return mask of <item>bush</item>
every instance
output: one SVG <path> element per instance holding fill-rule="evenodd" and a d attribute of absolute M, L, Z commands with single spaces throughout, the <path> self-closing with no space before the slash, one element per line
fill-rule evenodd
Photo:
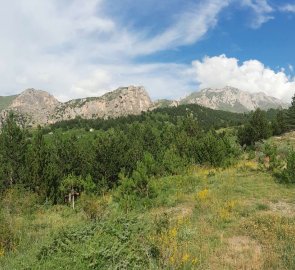
<path fill-rule="evenodd" d="M 150 154 L 145 154 L 144 160 L 137 163 L 137 168 L 133 172 L 131 177 L 126 177 L 122 172 L 120 175 L 120 184 L 115 195 L 115 198 L 119 203 L 125 210 L 127 212 L 134 207 L 136 202 L 140 200 L 142 205 L 146 206 L 149 202 L 149 199 L 154 198 L 156 195 L 155 191 L 150 184 L 149 178 L 153 175 L 154 166 L 154 161 Z"/>
<path fill-rule="evenodd" d="M 200 139 L 199 143 L 196 148 L 196 161 L 201 164 L 208 164 L 215 167 L 220 167 L 227 166 L 232 163 L 233 159 L 239 155 L 240 151 L 235 142 L 231 140 L 227 135 L 223 134 L 218 134 L 213 131 L 209 131 L 204 137 Z"/>
<path fill-rule="evenodd" d="M 277 174 L 277 176 L 280 182 L 285 183 L 295 183 L 295 151 L 293 150 L 291 150 L 287 158 L 287 165 L 285 169 L 280 173 Z"/>
<path fill-rule="evenodd" d="M 81 197 L 80 202 L 81 206 L 87 217 L 91 220 L 98 220 L 102 218 L 104 216 L 106 208 L 107 208 L 107 203 L 106 199 L 100 199 L 94 196 L 91 196 L 83 194 Z"/>
<path fill-rule="evenodd" d="M 184 158 L 180 157 L 175 146 L 172 146 L 164 152 L 163 158 L 162 161 L 163 175 L 175 175 L 180 174 L 185 171 L 186 163 L 187 163 Z"/>
<path fill-rule="evenodd" d="M 263 154 L 259 156 L 259 161 L 263 168 L 268 170 L 272 172 L 275 175 L 281 172 L 282 169 L 284 165 L 282 159 L 279 154 L 278 151 L 278 149 L 276 145 L 272 145 L 267 143 L 265 143 L 263 147 Z"/>
<path fill-rule="evenodd" d="M 6 190 L 3 194 L 2 197 L 3 195 L 0 205 L 1 209 L 2 207 L 3 214 L 8 215 L 18 215 L 23 214 L 28 215 L 33 213 L 36 209 L 38 204 L 37 195 L 33 193 L 27 191 L 21 187 L 14 187 L 16 188 L 11 188 Z"/>
<path fill-rule="evenodd" d="M 3 256 L 5 253 L 6 252 L 14 250 L 18 242 L 18 240 L 14 231 L 13 228 L 12 222 L 10 222 L 7 220 L 7 216 L 6 216 L 2 213 L 0 213 L 0 258 L 2 253 Z"/>

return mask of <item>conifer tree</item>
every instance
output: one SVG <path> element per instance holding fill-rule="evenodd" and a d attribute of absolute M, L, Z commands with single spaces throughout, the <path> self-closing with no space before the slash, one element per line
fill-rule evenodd
<path fill-rule="evenodd" d="M 295 128 L 295 94 L 292 99 L 291 105 L 292 106 L 288 109 L 286 117 L 287 125 L 288 130 L 294 130 Z"/>
<path fill-rule="evenodd" d="M 14 114 L 11 112 L 8 116 L 2 127 L 1 140 L 0 156 L 1 170 L 1 176 L 4 188 L 16 184 L 23 184 L 25 177 L 25 161 L 27 149 L 27 143 L 25 134 L 25 130 L 21 129 L 16 123 Z"/>
<path fill-rule="evenodd" d="M 250 120 L 249 121 L 244 127 L 239 129 L 238 133 L 238 137 L 241 145 L 252 145 L 256 142 L 265 139 L 269 138 L 272 134 L 271 126 L 270 125 L 266 117 L 265 112 L 258 108 L 251 116 Z"/>
<path fill-rule="evenodd" d="M 276 117 L 272 123 L 273 134 L 276 135 L 280 135 L 284 133 L 288 130 L 287 119 L 286 112 L 282 110 L 279 110 L 277 113 Z"/>
<path fill-rule="evenodd" d="M 31 146 L 28 152 L 27 165 L 29 180 L 27 184 L 28 187 L 33 190 L 39 193 L 40 194 L 45 192 L 45 178 L 46 156 L 46 147 L 43 134 L 42 133 L 41 127 L 39 125 L 37 132 L 33 137 Z"/>

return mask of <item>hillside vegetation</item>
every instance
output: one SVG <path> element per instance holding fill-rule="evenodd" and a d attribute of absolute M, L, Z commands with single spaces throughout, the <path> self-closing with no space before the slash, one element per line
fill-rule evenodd
<path fill-rule="evenodd" d="M 121 209 L 116 200 L 117 193 L 113 192 L 95 198 L 84 196 L 80 199 L 75 211 L 66 206 L 36 205 L 36 198 L 33 194 L 14 189 L 6 192 L 3 196 L 2 202 L 3 212 L 6 216 L 6 222 L 14 225 L 7 228 L 14 237 L 11 247 L 12 251 L 6 254 L 2 249 L 1 269 L 171 269 L 294 269 L 295 228 L 294 205 L 295 189 L 276 183 L 274 178 L 268 173 L 258 170 L 258 164 L 252 161 L 243 161 L 227 169 L 219 170 L 194 166 L 187 174 L 150 180 L 158 195 L 157 198 L 151 199 L 148 207 L 139 203 L 132 211 L 126 212 Z"/>
<path fill-rule="evenodd" d="M 8 107 L 17 96 L 18 95 L 13 95 L 11 96 L 0 96 L 0 111 L 5 110 L 7 107 L 8 109 Z"/>
<path fill-rule="evenodd" d="M 55 130 L 61 128 L 64 130 L 82 128 L 90 128 L 108 130 L 106 129 L 118 127 L 123 130 L 126 125 L 136 122 L 142 123 L 149 122 L 156 124 L 160 127 L 164 124 L 170 123 L 174 125 L 182 119 L 188 116 L 192 116 L 198 121 L 198 125 L 203 129 L 207 130 L 211 128 L 219 128 L 239 125 L 245 122 L 248 117 L 244 114 L 240 114 L 223 111 L 214 110 L 195 104 L 191 104 L 189 105 L 182 105 L 175 107 L 160 108 L 137 115 L 131 115 L 122 117 L 106 119 L 86 119 L 78 118 L 71 120 L 57 122 L 49 127 L 50 130 Z M 268 115 L 276 114 L 277 110 L 271 110 Z"/>
<path fill-rule="evenodd" d="M 74 122 L 66 122 L 50 129 L 24 130 L 17 126 L 13 115 L 9 115 L 0 135 L 0 269 L 291 269 L 295 268 L 294 254 L 295 246 L 294 187 L 295 177 L 295 153 L 286 137 L 292 142 L 292 133 L 280 135 L 292 128 L 293 106 L 286 113 L 279 110 L 270 123 L 265 112 L 258 110 L 249 115 L 239 115 L 207 111 L 208 123 L 186 106 L 143 114 L 138 118 L 121 118 L 105 121 L 105 126 L 99 124 L 90 132 L 89 122 L 79 119 Z M 243 126 L 215 130 L 214 118 L 225 117 L 225 127 L 233 125 L 232 117 L 244 117 Z M 203 107 L 190 107 L 199 110 Z"/>

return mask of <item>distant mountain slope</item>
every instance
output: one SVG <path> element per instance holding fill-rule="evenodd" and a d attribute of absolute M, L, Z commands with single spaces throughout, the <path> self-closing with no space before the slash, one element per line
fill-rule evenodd
<path fill-rule="evenodd" d="M 210 109 L 196 104 L 187 104 L 174 107 L 159 108 L 144 112 L 139 115 L 133 115 L 123 116 L 116 118 L 103 119 L 99 118 L 95 119 L 88 119 L 78 118 L 70 120 L 57 122 L 51 125 L 49 130 L 61 129 L 67 130 L 72 129 L 82 129 L 89 128 L 107 130 L 107 129 L 119 127 L 123 129 L 129 124 L 136 122 L 141 123 L 147 121 L 151 121 L 155 124 L 162 126 L 166 123 L 176 124 L 181 119 L 182 119 L 188 115 L 193 115 L 198 121 L 201 129 L 207 130 L 214 127 L 219 128 L 243 124 L 247 119 L 247 115 L 243 114 L 229 112 Z"/>
<path fill-rule="evenodd" d="M 147 111 L 152 105 L 152 101 L 143 87 L 128 86 L 130 87 L 123 87 L 99 97 L 91 97 L 72 100 L 64 103 L 60 102 L 53 96 L 43 90 L 28 89 L 24 91 L 19 95 L 14 98 L 11 97 L 3 99 L 3 108 L 1 114 L 1 120 L 5 119 L 9 111 L 13 111 L 20 116 L 27 126 L 45 125 L 54 123 L 59 121 L 73 119 L 77 117 L 81 117 L 86 119 L 97 118 L 97 117 L 102 118 L 117 117 L 125 115 L 139 114 L 143 111 Z"/>
<path fill-rule="evenodd" d="M 18 95 L 5 97 L 0 97 L 0 108 L 1 112 L 0 117 L 3 121 L 7 115 L 9 111 L 14 111 L 25 125 L 29 126 L 46 125 L 55 123 L 61 121 L 74 119 L 78 117 L 86 119 L 92 119 L 99 118 L 104 119 L 130 115 L 138 115 L 142 112 L 168 108 L 173 108 L 181 105 L 194 104 L 202 105 L 198 111 L 203 110 L 202 116 L 207 112 L 204 107 L 219 110 L 241 113 L 248 112 L 257 108 L 265 109 L 276 108 L 286 108 L 288 105 L 280 100 L 266 95 L 262 93 L 251 94 L 232 87 L 227 87 L 220 89 L 214 89 L 208 88 L 191 94 L 185 98 L 179 101 L 165 99 L 152 102 L 144 87 L 128 86 L 130 87 L 122 87 L 98 97 L 90 97 L 79 99 L 75 99 L 64 103 L 60 102 L 53 96 L 43 90 L 27 89 Z M 221 114 L 224 113 L 220 111 L 217 113 Z M 222 125 L 223 119 L 220 119 Z"/>
<path fill-rule="evenodd" d="M 128 86 L 130 87 L 121 87 L 114 91 L 106 93 L 106 94 L 100 97 L 93 97 L 81 99 L 76 99 L 65 103 L 61 103 L 58 107 L 56 107 L 54 115 L 55 121 L 73 119 L 79 116 L 88 119 L 100 117 L 99 118 L 117 117 L 125 115 L 134 114 L 139 114 L 143 111 L 147 111 L 152 105 L 152 102 L 144 87 Z"/>
<path fill-rule="evenodd" d="M 161 99 L 157 100 L 153 103 L 153 105 L 151 109 L 163 108 L 170 107 L 174 107 L 179 105 L 179 102 L 175 100 Z"/>
<path fill-rule="evenodd" d="M 276 98 L 267 95 L 261 92 L 259 93 L 251 93 L 227 86 L 227 87 L 219 89 L 206 88 L 198 92 L 194 92 L 185 98 L 180 100 L 180 104 L 197 104 L 214 109 L 216 109 L 234 112 L 246 112 L 254 110 L 258 108 L 265 110 L 272 108 L 284 108 L 288 107 L 288 104 Z"/>
<path fill-rule="evenodd" d="M 9 96 L 0 96 L 0 111 L 1 111 L 8 108 L 11 105 L 12 101 L 19 95 L 13 95 Z"/>
<path fill-rule="evenodd" d="M 7 109 L 12 110 L 26 117 L 26 121 L 31 125 L 43 124 L 47 124 L 51 123 L 49 120 L 51 115 L 53 114 L 55 109 L 60 103 L 56 98 L 45 91 L 32 89 L 27 89 L 15 98 Z"/>

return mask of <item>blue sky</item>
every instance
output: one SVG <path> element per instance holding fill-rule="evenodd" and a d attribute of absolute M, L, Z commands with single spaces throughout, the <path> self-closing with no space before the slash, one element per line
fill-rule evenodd
<path fill-rule="evenodd" d="M 179 98 L 191 92 L 206 87 L 222 87 L 229 85 L 251 92 L 261 91 L 288 101 L 295 91 L 295 34 L 295 0 L 132 0 L 14 0 L 8 1 L 0 0 L 1 5 L 0 14 L 0 95 L 17 93 L 29 87 L 46 90 L 63 100 L 80 97 L 100 95 L 119 86 L 132 85 L 144 85 L 153 99 L 162 98 Z"/>

